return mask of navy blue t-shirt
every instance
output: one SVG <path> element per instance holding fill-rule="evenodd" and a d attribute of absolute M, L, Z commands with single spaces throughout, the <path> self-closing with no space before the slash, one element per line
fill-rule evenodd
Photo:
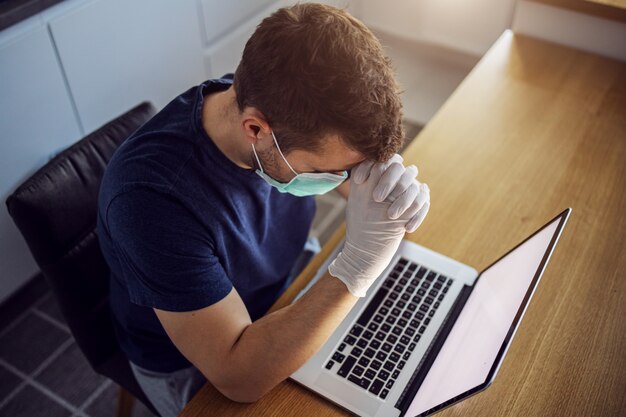
<path fill-rule="evenodd" d="M 208 81 L 181 94 L 124 142 L 114 154 L 105 173 L 99 194 L 98 233 L 103 254 L 111 270 L 111 304 L 116 332 L 123 350 L 132 362 L 152 371 L 171 372 L 191 365 L 169 339 L 152 308 L 170 311 L 191 311 L 209 306 L 224 298 L 233 286 L 244 301 L 253 322 L 265 313 L 284 289 L 290 270 L 305 244 L 315 210 L 313 197 L 300 198 L 278 192 L 252 171 L 238 167 L 219 150 L 203 129 L 201 121 L 203 98 L 210 93 L 227 89 L 233 83 L 229 78 Z"/>

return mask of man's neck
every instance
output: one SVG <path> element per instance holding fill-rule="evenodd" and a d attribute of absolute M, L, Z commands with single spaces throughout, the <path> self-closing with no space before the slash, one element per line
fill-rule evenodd
<path fill-rule="evenodd" d="M 238 113 L 234 88 L 231 86 L 227 90 L 219 92 L 213 93 L 205 97 L 202 112 L 202 126 L 209 137 L 223 154 L 236 165 L 246 169 L 251 169 L 249 158 L 249 147 L 242 136 L 242 134 L 239 124 Z"/>

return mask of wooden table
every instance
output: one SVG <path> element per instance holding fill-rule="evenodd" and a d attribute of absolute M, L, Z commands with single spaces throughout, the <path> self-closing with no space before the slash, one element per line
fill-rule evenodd
<path fill-rule="evenodd" d="M 426 221 L 410 239 L 481 270 L 567 206 L 574 210 L 493 385 L 485 391 L 442 412 L 439 416 L 626 416 L 626 63 L 609 59 L 505 32 L 406 151 L 405 160 L 418 164 L 422 181 L 428 182 L 432 191 L 432 206 Z M 284 382 L 255 404 L 232 403 L 207 384 L 183 411 L 182 416 L 343 416 L 349 413 L 288 380 Z M 313 274 L 318 264 L 344 234 L 341 228 L 272 309 L 287 305 Z"/>

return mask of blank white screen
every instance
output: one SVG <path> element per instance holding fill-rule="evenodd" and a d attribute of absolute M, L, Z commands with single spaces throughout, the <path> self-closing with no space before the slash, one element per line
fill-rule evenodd
<path fill-rule="evenodd" d="M 407 416 L 415 416 L 436 406 L 485 382 L 491 368 L 542 260 L 556 231 L 561 217 L 559 217 L 537 234 L 481 274 L 466 304 L 407 412 Z"/>

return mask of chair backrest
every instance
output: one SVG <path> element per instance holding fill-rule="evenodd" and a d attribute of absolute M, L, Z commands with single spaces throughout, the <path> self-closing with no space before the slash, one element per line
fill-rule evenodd
<path fill-rule="evenodd" d="M 107 164 L 117 147 L 133 132 L 156 113 L 154 107 L 148 103 L 142 103 L 84 138 L 55 157 L 23 183 L 8 199 L 6 203 L 10 214 L 23 236 L 40 269 L 48 281 L 77 343 L 95 370 L 108 376 L 106 368 L 112 357 L 120 354 L 114 333 L 108 300 L 109 290 L 109 270 L 101 253 L 96 233 L 97 203 L 100 184 Z"/>

